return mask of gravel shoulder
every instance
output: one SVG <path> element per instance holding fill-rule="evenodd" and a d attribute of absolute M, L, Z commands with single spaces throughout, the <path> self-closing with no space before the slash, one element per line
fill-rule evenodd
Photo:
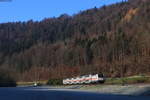
<path fill-rule="evenodd" d="M 118 85 L 102 85 L 88 86 L 84 86 L 79 89 L 84 90 L 90 91 L 102 93 L 112 94 L 116 94 L 129 95 L 145 95 L 142 93 L 146 93 L 147 90 L 147 92 L 150 91 L 150 84 L 146 84 L 148 85 L 124 85 L 126 86 Z"/>
<path fill-rule="evenodd" d="M 52 87 L 50 88 L 57 89 L 65 89 L 69 90 L 82 91 L 95 92 L 99 93 L 112 94 L 127 95 L 134 95 L 132 96 L 145 95 L 150 96 L 150 84 L 136 84 L 132 85 L 123 85 L 125 86 L 119 85 L 80 85 L 64 86 L 58 86 Z"/>

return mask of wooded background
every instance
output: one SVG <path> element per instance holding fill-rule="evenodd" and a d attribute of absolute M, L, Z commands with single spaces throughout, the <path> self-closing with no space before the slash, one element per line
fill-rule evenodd
<path fill-rule="evenodd" d="M 15 80 L 22 81 L 44 80 L 58 78 L 64 78 L 93 73 L 104 73 L 106 76 L 115 77 L 127 76 L 139 74 L 146 74 L 150 75 L 150 17 L 150 0 L 131 0 L 99 8 L 95 8 L 80 12 L 72 16 L 64 14 L 57 18 L 51 18 L 45 19 L 39 22 L 35 22 L 31 20 L 26 22 L 22 22 L 6 23 L 0 24 L 0 74 L 3 70 L 7 76 L 12 76 Z"/>

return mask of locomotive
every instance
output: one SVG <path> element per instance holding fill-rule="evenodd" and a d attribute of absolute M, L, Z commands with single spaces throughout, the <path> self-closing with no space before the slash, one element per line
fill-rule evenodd
<path fill-rule="evenodd" d="M 104 83 L 105 81 L 104 75 L 102 74 L 90 74 L 88 75 L 80 76 L 72 78 L 63 79 L 63 84 L 66 85 L 80 84 L 85 84 L 98 83 Z"/>

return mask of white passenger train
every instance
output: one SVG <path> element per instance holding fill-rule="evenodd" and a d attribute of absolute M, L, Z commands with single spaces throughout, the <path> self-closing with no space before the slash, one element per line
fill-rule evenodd
<path fill-rule="evenodd" d="M 95 75 L 89 74 L 91 75 L 86 75 L 72 78 L 68 78 L 63 80 L 63 84 L 66 85 L 79 84 L 84 84 L 97 83 L 104 83 L 105 80 L 103 74 L 93 74 Z"/>

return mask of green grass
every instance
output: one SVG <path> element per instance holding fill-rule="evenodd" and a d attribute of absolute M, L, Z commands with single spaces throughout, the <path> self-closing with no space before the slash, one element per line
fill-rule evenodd
<path fill-rule="evenodd" d="M 141 75 L 141 76 L 125 77 L 126 78 L 110 78 L 106 79 L 105 84 L 130 84 L 143 83 L 149 83 L 150 81 L 150 77 L 144 76 Z"/>
<path fill-rule="evenodd" d="M 17 82 L 17 85 L 20 86 L 27 86 L 34 85 L 35 82 Z M 41 85 L 46 85 L 47 81 L 39 81 L 36 83 L 39 83 Z"/>
<path fill-rule="evenodd" d="M 113 85 L 114 84 L 115 85 L 115 84 L 137 84 L 137 83 L 150 83 L 150 77 L 147 76 L 144 76 L 144 75 L 139 75 L 140 76 L 124 77 L 124 78 L 107 78 L 104 84 L 110 84 L 110 85 Z M 33 85 L 34 84 L 34 82 L 17 82 L 17 84 L 18 86 L 29 86 L 29 85 Z M 48 81 L 38 81 L 38 83 L 40 83 L 41 85 L 46 85 L 48 83 Z M 62 84 L 55 84 L 55 85 L 58 85 L 61 86 Z M 51 85 L 54 85 L 54 84 L 51 84 Z M 96 87 L 95 87 L 96 88 Z"/>
<path fill-rule="evenodd" d="M 20 86 L 26 86 L 33 85 L 35 83 L 33 82 L 17 82 L 17 85 Z"/>

